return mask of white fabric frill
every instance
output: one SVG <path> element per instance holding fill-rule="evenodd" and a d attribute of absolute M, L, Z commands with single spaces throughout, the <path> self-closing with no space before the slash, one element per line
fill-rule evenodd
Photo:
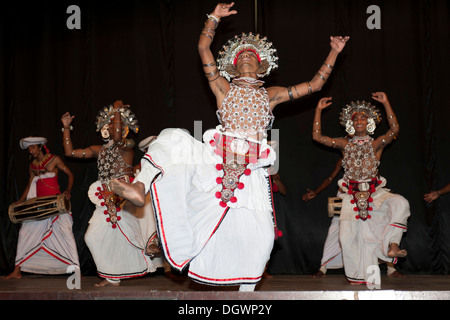
<path fill-rule="evenodd" d="M 274 227 L 272 213 L 272 203 L 268 167 L 274 163 L 276 155 L 272 148 L 264 141 L 259 150 L 268 157 L 247 165 L 248 172 L 240 177 L 241 189 L 236 188 L 234 192 L 237 202 L 227 202 L 225 207 L 221 206 L 216 194 L 223 189 L 217 178 L 222 178 L 223 172 L 220 165 L 224 160 L 216 151 L 216 146 L 214 142 L 221 133 L 220 126 L 204 133 L 203 137 L 204 143 L 197 140 L 184 130 L 178 129 L 164 129 L 151 145 L 141 162 L 141 172 L 135 180 L 144 183 L 146 192 L 150 191 L 154 207 L 160 241 L 166 257 L 171 266 L 179 270 L 189 267 L 189 276 L 194 280 L 208 284 L 221 285 L 254 284 L 259 281 L 271 253 L 274 237 Z"/>
<path fill-rule="evenodd" d="M 142 276 L 148 273 L 156 271 L 157 268 L 163 266 L 162 258 L 156 258 L 152 259 L 145 254 L 145 250 L 147 242 L 152 235 L 156 232 L 155 222 L 150 200 L 147 198 L 144 207 L 138 207 L 126 200 L 120 205 L 120 210 L 117 215 L 120 219 L 116 224 L 115 228 L 112 227 L 112 223 L 108 221 L 107 208 L 99 195 L 99 190 L 103 187 L 99 180 L 90 185 L 88 192 L 88 198 L 97 206 L 89 222 L 89 226 L 85 235 L 85 241 L 92 255 L 97 268 L 97 272 L 101 277 L 113 280 L 117 280 Z"/>
<path fill-rule="evenodd" d="M 403 196 L 392 193 L 386 187 L 386 178 L 380 177 L 378 182 L 382 182 L 376 188 L 375 192 L 370 195 L 371 198 L 369 216 L 365 221 L 357 218 L 358 212 L 354 209 L 356 204 L 352 203 L 353 196 L 348 193 L 347 182 L 342 179 L 338 182 L 339 187 L 345 192 L 339 193 L 339 197 L 343 199 L 340 220 L 339 239 L 341 244 L 342 250 L 345 273 L 348 280 L 352 282 L 363 283 L 368 281 L 372 278 L 373 268 L 378 268 L 379 261 L 397 263 L 397 258 L 388 256 L 389 247 L 391 243 L 396 243 L 400 245 L 403 233 L 407 230 L 407 221 L 410 215 L 410 210 L 409 203 Z"/>

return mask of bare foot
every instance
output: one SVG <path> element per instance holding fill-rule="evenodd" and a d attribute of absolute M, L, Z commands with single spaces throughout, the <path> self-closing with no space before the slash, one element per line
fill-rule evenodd
<path fill-rule="evenodd" d="M 144 184 L 140 182 L 134 183 L 125 183 L 120 181 L 116 179 L 112 179 L 111 184 L 112 190 L 118 195 L 130 201 L 137 206 L 143 206 L 145 202 L 145 189 Z"/>
<path fill-rule="evenodd" d="M 113 286 L 119 286 L 120 284 L 120 282 L 115 283 L 111 282 L 106 279 L 105 279 L 100 282 L 101 283 L 94 284 L 95 287 L 102 287 L 110 285 Z"/>
<path fill-rule="evenodd" d="M 326 274 L 324 273 L 320 270 L 318 270 L 318 271 L 310 277 L 315 278 L 322 278 L 326 277 Z"/>
<path fill-rule="evenodd" d="M 6 280 L 13 279 L 21 279 L 21 270 L 20 266 L 16 267 L 15 267 L 14 271 L 8 275 L 6 276 L 1 277 L 0 279 Z"/>
<path fill-rule="evenodd" d="M 389 257 L 404 257 L 407 255 L 407 251 L 404 249 L 400 249 L 397 243 L 391 243 L 389 247 L 388 256 Z"/>
<path fill-rule="evenodd" d="M 156 257 L 161 257 L 163 254 L 161 249 L 158 245 L 153 242 L 150 242 L 147 246 L 145 252 L 145 254 L 149 256 L 152 259 Z"/>

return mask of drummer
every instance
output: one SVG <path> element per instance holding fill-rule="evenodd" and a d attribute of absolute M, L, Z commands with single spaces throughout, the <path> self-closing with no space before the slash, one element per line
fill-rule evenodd
<path fill-rule="evenodd" d="M 31 220 L 23 221 L 19 232 L 17 250 L 14 271 L 1 279 L 20 279 L 22 271 L 40 274 L 66 274 L 68 266 L 73 265 L 80 267 L 76 244 L 72 230 L 73 221 L 71 214 L 61 214 L 41 220 Z M 51 154 L 46 146 L 47 139 L 43 137 L 27 137 L 20 140 L 20 147 L 31 155 L 32 159 L 29 168 L 29 179 L 27 187 L 20 198 L 12 205 L 34 198 L 61 194 L 57 174 L 61 171 L 68 176 L 68 184 L 66 190 L 62 193 L 70 200 L 74 177 L 72 173 L 59 156 Z"/>

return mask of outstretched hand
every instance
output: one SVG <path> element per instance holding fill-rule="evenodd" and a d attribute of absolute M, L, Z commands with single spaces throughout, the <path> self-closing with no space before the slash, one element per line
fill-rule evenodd
<path fill-rule="evenodd" d="M 310 200 L 315 198 L 317 195 L 316 193 L 308 188 L 307 189 L 307 193 L 306 193 L 302 196 L 302 200 L 306 202 Z"/>
<path fill-rule="evenodd" d="M 343 50 L 346 44 L 346 42 L 351 38 L 348 36 L 343 37 L 341 36 L 330 36 L 330 44 L 331 48 L 339 53 Z"/>
<path fill-rule="evenodd" d="M 238 14 L 236 10 L 231 10 L 230 12 L 230 8 L 234 5 L 234 2 L 233 2 L 229 4 L 223 3 L 219 3 L 214 10 L 213 15 L 219 18 L 226 17 L 234 14 Z"/>
<path fill-rule="evenodd" d="M 424 195 L 424 200 L 428 203 L 430 203 L 435 200 L 439 197 L 439 192 L 435 191 L 431 191 L 431 192 Z"/>
<path fill-rule="evenodd" d="M 69 128 L 71 124 L 73 119 L 76 116 L 71 116 L 69 112 L 67 112 L 61 117 L 61 121 L 62 123 L 64 128 Z"/>
<path fill-rule="evenodd" d="M 317 105 L 317 109 L 318 109 L 322 110 L 326 108 L 332 104 L 332 97 L 325 97 L 321 99 L 320 99 Z"/>
<path fill-rule="evenodd" d="M 373 99 L 381 103 L 384 103 L 388 101 L 387 95 L 383 92 L 374 92 L 376 93 L 372 93 L 372 99 Z"/>

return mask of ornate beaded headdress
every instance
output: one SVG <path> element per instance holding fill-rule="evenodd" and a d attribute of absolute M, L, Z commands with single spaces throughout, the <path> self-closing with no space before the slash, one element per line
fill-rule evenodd
<path fill-rule="evenodd" d="M 346 131 L 350 134 L 354 134 L 355 131 L 353 127 L 353 117 L 355 113 L 361 113 L 365 114 L 368 118 L 368 122 L 367 131 L 371 134 L 375 131 L 376 125 L 381 121 L 381 117 L 380 112 L 375 106 L 363 100 L 362 102 L 358 100 L 358 101 L 347 104 L 342 110 L 340 114 L 340 124 L 346 127 Z"/>
<path fill-rule="evenodd" d="M 278 58 L 276 51 L 271 42 L 268 42 L 267 37 L 260 38 L 259 34 L 254 35 L 250 32 L 249 34 L 242 33 L 241 37 L 237 35 L 225 44 L 220 52 L 217 61 L 218 68 L 220 72 L 220 75 L 229 80 L 237 76 L 235 64 L 235 60 L 242 51 L 249 50 L 255 52 L 260 62 L 260 69 L 258 73 L 259 77 L 267 76 L 272 70 L 278 67 Z"/>
<path fill-rule="evenodd" d="M 123 108 L 115 109 L 113 105 L 109 105 L 102 108 L 99 112 L 97 116 L 96 126 L 97 126 L 96 130 L 97 132 L 101 130 L 108 125 L 113 117 L 115 112 L 119 112 L 121 116 L 121 119 L 125 126 L 124 130 L 128 131 L 130 129 L 136 133 L 138 132 L 139 128 L 137 124 L 138 121 L 132 111 L 128 108 Z"/>

